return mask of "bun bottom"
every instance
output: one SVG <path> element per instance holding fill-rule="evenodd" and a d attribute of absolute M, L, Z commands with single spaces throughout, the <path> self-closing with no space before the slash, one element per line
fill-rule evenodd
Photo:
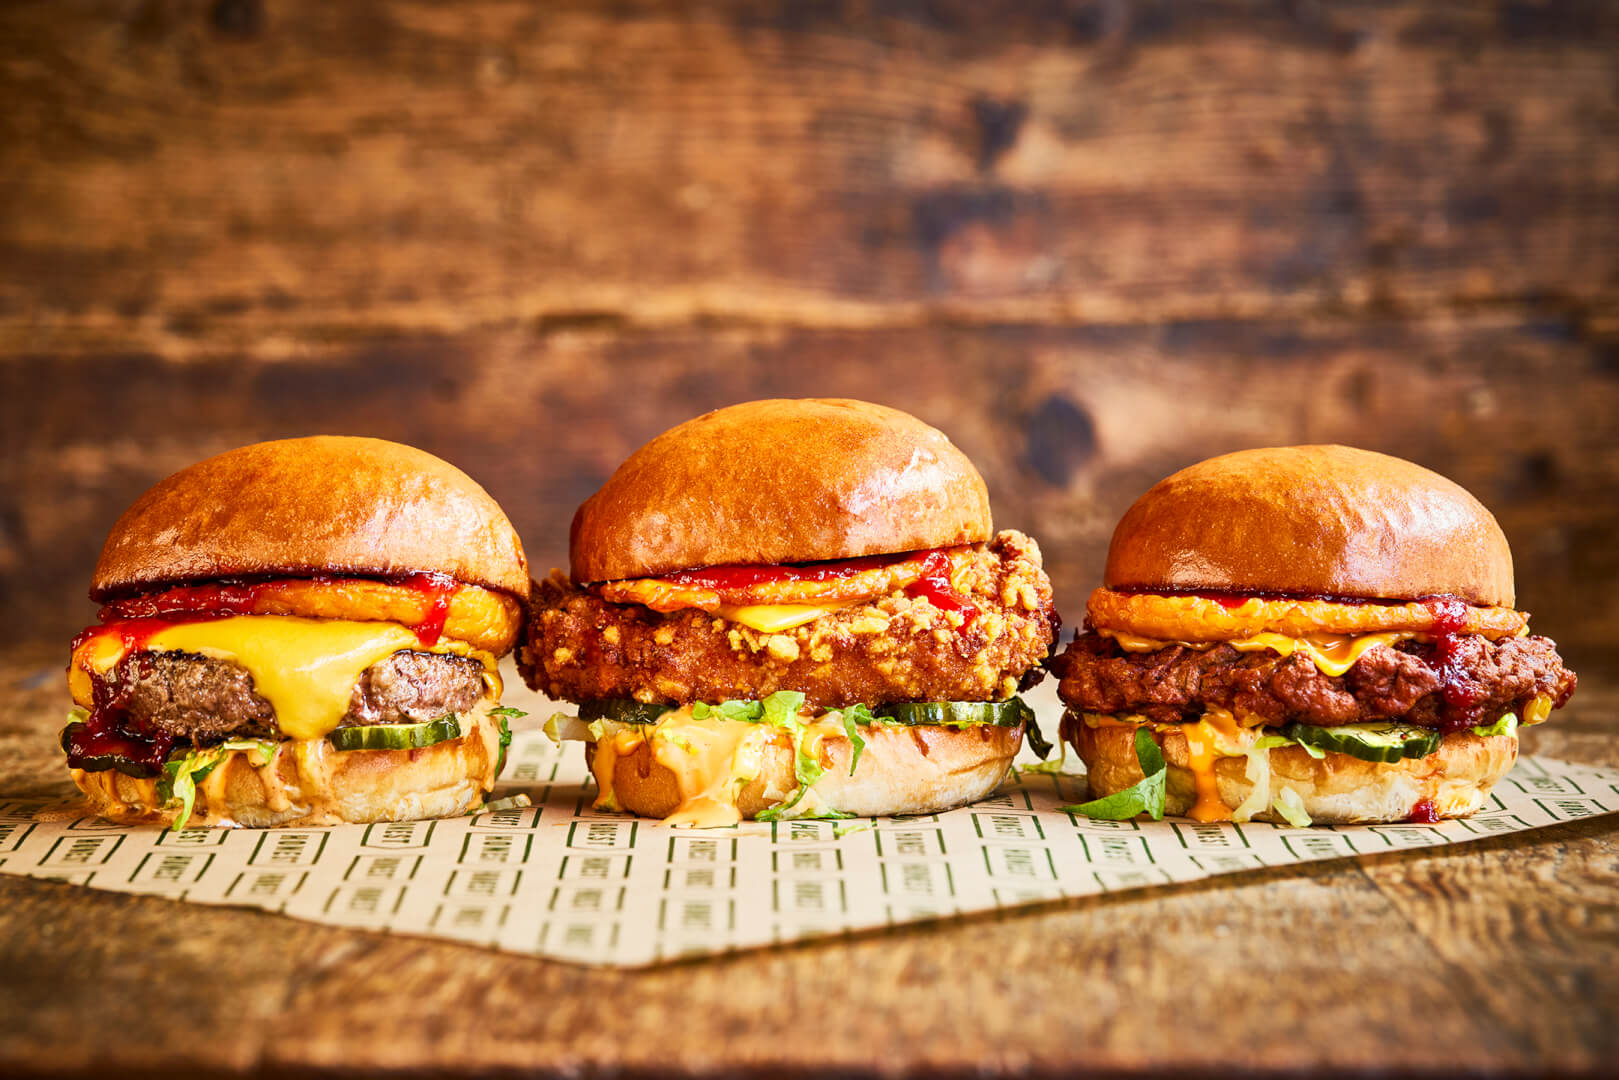
<path fill-rule="evenodd" d="M 200 782 L 188 826 L 268 828 L 401 821 L 457 816 L 476 808 L 494 785 L 501 751 L 499 724 L 487 714 L 494 703 L 486 700 L 462 719 L 463 735 L 421 749 L 336 751 L 325 739 L 283 742 L 271 763 L 255 766 L 248 751 L 232 751 Z M 172 825 L 180 812 L 178 807 L 165 807 L 157 792 L 157 778 L 136 778 L 109 769 L 95 772 L 72 768 L 72 777 L 97 815 L 113 823 Z"/>
<path fill-rule="evenodd" d="M 852 743 L 843 736 L 822 739 L 819 758 L 825 770 L 800 808 L 815 806 L 861 817 L 931 814 L 982 800 L 1001 784 L 1022 743 L 1022 728 L 985 726 L 958 729 L 934 726 L 861 728 L 865 745 L 856 768 L 851 776 Z M 652 744 L 642 741 L 617 753 L 608 779 L 618 808 L 641 817 L 665 819 L 696 795 L 675 771 L 656 760 Z M 766 743 L 761 749 L 758 774 L 736 795 L 736 809 L 745 821 L 791 798 L 797 787 L 792 741 L 784 736 Z M 598 743 L 588 743 L 586 752 L 593 763 L 598 760 Z"/>
<path fill-rule="evenodd" d="M 1269 805 L 1286 787 L 1294 790 L 1314 824 L 1392 823 L 1408 820 L 1420 801 L 1430 802 L 1438 819 L 1465 817 L 1478 811 L 1490 789 L 1515 764 L 1518 738 L 1508 735 L 1483 737 L 1466 732 L 1445 735 L 1438 750 L 1426 757 L 1379 764 L 1332 751 L 1317 760 L 1296 745 L 1269 750 L 1270 794 L 1264 810 L 1254 815 L 1254 820 L 1284 823 Z M 1091 798 L 1103 797 L 1132 786 L 1144 778 L 1134 750 L 1134 725 L 1091 726 L 1070 715 L 1063 720 L 1063 734 L 1086 765 Z M 1186 740 L 1180 732 L 1154 732 L 1167 763 L 1166 814 L 1185 815 L 1197 797 Z M 1220 757 L 1214 763 L 1219 798 L 1229 810 L 1243 804 L 1255 785 L 1247 778 L 1247 757 Z"/>

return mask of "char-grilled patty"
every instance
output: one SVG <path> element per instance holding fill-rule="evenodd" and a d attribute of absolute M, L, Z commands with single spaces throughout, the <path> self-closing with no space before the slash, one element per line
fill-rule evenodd
<path fill-rule="evenodd" d="M 1493 642 L 1479 635 L 1460 635 L 1448 660 L 1440 657 L 1437 645 L 1410 640 L 1369 649 L 1342 677 L 1327 676 L 1301 652 L 1285 657 L 1269 650 L 1243 652 L 1223 643 L 1202 651 L 1176 645 L 1150 652 L 1126 652 L 1110 638 L 1088 632 L 1080 635 L 1052 663 L 1063 701 L 1076 710 L 1108 714 L 1134 713 L 1162 723 L 1195 720 L 1208 705 L 1262 718 L 1267 726 L 1293 722 L 1324 726 L 1397 718 L 1422 726 L 1456 730 L 1493 721 L 1506 712 L 1519 712 L 1537 695 L 1547 695 L 1560 707 L 1574 691 L 1577 677 L 1564 666 L 1551 639 L 1538 636 L 1508 638 Z M 1453 689 L 1447 700 L 1447 675 Z"/>
<path fill-rule="evenodd" d="M 272 704 L 256 692 L 251 674 L 231 661 L 182 652 L 134 652 L 98 680 L 97 698 L 122 709 L 127 718 L 123 725 L 135 731 L 162 731 L 203 745 L 231 738 L 279 738 Z M 484 693 L 483 670 L 480 662 L 465 657 L 404 650 L 377 662 L 363 673 L 353 688 L 344 724 L 364 725 L 425 722 L 448 714 L 468 712 Z"/>

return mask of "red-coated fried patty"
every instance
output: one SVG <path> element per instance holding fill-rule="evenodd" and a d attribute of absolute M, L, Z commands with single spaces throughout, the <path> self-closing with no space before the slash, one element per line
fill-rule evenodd
<path fill-rule="evenodd" d="M 1327 676 L 1302 652 L 1286 657 L 1269 650 L 1240 651 L 1225 643 L 1201 651 L 1177 645 L 1149 652 L 1127 652 L 1109 637 L 1087 632 L 1080 635 L 1051 664 L 1062 700 L 1075 710 L 1107 714 L 1138 714 L 1158 722 L 1194 721 L 1206 706 L 1217 706 L 1274 726 L 1294 721 L 1323 727 L 1391 718 L 1449 731 L 1495 721 L 1503 712 L 1521 712 L 1535 696 L 1546 695 L 1560 708 L 1574 691 L 1577 677 L 1564 666 L 1551 639 L 1535 636 L 1490 640 L 1479 635 L 1458 635 L 1448 656 L 1440 657 L 1437 645 L 1409 640 L 1368 649 L 1342 677 Z"/>

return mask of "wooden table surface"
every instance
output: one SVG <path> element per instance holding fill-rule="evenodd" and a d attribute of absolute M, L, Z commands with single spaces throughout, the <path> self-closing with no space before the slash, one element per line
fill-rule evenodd
<path fill-rule="evenodd" d="M 209 908 L 0 876 L 0 1075 L 67 1074 L 192 1076 L 325 1071 L 444 1073 L 914 1074 L 919 1072 L 1092 1074 L 1291 1073 L 1330 1067 L 1358 1071 L 1613 1074 L 1619 1049 L 1619 815 L 1437 851 L 1401 853 L 1259 872 L 636 971 L 591 969 L 453 944 L 328 928 L 256 911 Z M 32 797 L 69 790 L 52 738 L 65 706 L 58 642 L 13 649 L 0 666 L 0 794 Z M 1594 764 L 1619 764 L 1609 731 L 1619 692 L 1587 684 L 1555 722 L 1524 737 L 1528 751 Z"/>

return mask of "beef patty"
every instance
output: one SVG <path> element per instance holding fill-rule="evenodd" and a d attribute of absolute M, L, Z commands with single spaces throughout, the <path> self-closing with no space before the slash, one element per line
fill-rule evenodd
<path fill-rule="evenodd" d="M 233 738 L 279 738 L 273 706 L 256 692 L 251 674 L 231 661 L 182 652 L 135 652 L 126 656 L 100 680 L 97 696 L 124 711 L 126 726 L 137 731 L 164 732 L 202 745 Z M 357 725 L 418 723 L 470 710 L 484 693 L 483 664 L 471 658 L 404 650 L 377 662 L 363 673 L 353 688 L 343 723 Z"/>
<path fill-rule="evenodd" d="M 1564 666 L 1551 639 L 1537 636 L 1490 640 L 1478 635 L 1459 635 L 1449 656 L 1441 659 L 1436 645 L 1411 641 L 1371 648 L 1341 677 L 1326 676 L 1306 655 L 1284 656 L 1269 650 L 1242 652 L 1224 643 L 1201 651 L 1177 645 L 1150 652 L 1125 652 L 1110 638 L 1089 632 L 1080 635 L 1052 662 L 1062 700 L 1075 710 L 1109 714 L 1135 713 L 1161 723 L 1195 720 L 1208 705 L 1262 718 L 1268 726 L 1295 721 L 1324 727 L 1393 718 L 1449 731 L 1492 722 L 1505 712 L 1520 712 L 1536 695 L 1547 695 L 1560 707 L 1574 691 L 1577 677 Z"/>

